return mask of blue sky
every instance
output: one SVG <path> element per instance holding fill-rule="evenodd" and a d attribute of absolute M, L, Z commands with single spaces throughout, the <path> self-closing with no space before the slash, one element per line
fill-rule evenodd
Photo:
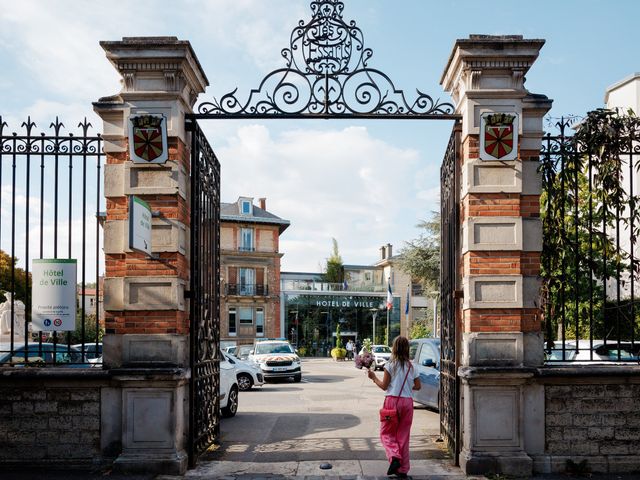
<path fill-rule="evenodd" d="M 451 126 L 449 122 L 338 121 L 209 121 L 203 126 L 222 163 L 222 201 L 232 202 L 239 196 L 267 197 L 267 209 L 292 222 L 281 238 L 282 270 L 316 272 L 331 250 L 331 237 L 336 238 L 345 263 L 366 265 L 377 260 L 379 246 L 391 242 L 397 251 L 406 241 L 420 234 L 415 225 L 436 207 L 439 185 L 439 168 Z M 97 125 L 90 102 L 119 91 L 118 77 L 97 42 L 126 36 L 171 35 L 191 42 L 211 84 L 201 102 L 239 87 L 239 96 L 258 85 L 265 74 L 284 65 L 280 53 L 298 20 L 309 18 L 309 0 L 158 0 L 85 2 L 65 0 L 0 0 L 0 113 L 13 132 L 29 114 L 42 126 L 59 116 L 68 123 L 76 123 L 86 115 Z M 385 72 L 411 99 L 416 87 L 434 97 L 449 99 L 438 84 L 455 40 L 473 34 L 521 34 L 528 38 L 546 38 L 540 57 L 527 76 L 526 86 L 555 100 L 551 116 L 581 113 L 602 106 L 605 87 L 639 70 L 637 46 L 637 22 L 640 12 L 639 1 L 572 1 L 502 2 L 402 0 L 345 0 L 344 20 L 355 20 L 363 32 L 366 46 L 374 50 L 369 65 Z"/>

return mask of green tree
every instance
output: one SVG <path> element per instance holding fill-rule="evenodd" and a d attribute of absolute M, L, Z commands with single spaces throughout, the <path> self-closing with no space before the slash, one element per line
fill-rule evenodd
<path fill-rule="evenodd" d="M 430 337 L 432 333 L 431 331 L 431 327 L 427 325 L 425 320 L 424 319 L 420 320 L 414 320 L 411 325 L 409 329 L 409 339 L 413 339 Z"/>
<path fill-rule="evenodd" d="M 84 343 L 96 343 L 96 337 L 100 343 L 104 334 L 104 329 L 96 325 L 96 318 L 95 314 L 86 314 L 84 324 Z M 82 317 L 81 312 L 78 312 L 76 316 L 76 327 L 74 331 L 66 334 L 70 336 L 70 344 L 76 344 L 83 343 L 83 336 Z"/>
<path fill-rule="evenodd" d="M 335 330 L 336 336 L 336 348 L 342 348 L 341 331 L 339 321 L 336 326 L 336 332 Z"/>
<path fill-rule="evenodd" d="M 420 282 L 424 290 L 439 290 L 440 268 L 440 216 L 439 212 L 433 211 L 430 219 L 421 221 L 416 227 L 422 230 L 420 234 L 416 239 L 405 242 L 405 246 L 401 250 L 399 256 L 399 265 L 400 269 L 409 274 L 411 278 Z"/>
<path fill-rule="evenodd" d="M 339 253 L 338 244 L 336 239 L 332 237 L 332 242 L 333 246 L 332 253 L 326 261 L 326 264 L 324 270 L 324 280 L 329 283 L 342 283 L 344 279 L 344 274 L 343 261 Z"/>
<path fill-rule="evenodd" d="M 8 254 L 0 249 L 0 303 L 6 300 L 4 293 L 13 291 L 15 300 L 21 300 L 26 306 L 27 300 L 27 293 L 31 288 L 31 274 L 27 275 L 24 269 L 16 267 L 18 260 L 17 258 L 13 258 Z M 12 282 L 12 266 L 13 268 L 13 285 Z"/>

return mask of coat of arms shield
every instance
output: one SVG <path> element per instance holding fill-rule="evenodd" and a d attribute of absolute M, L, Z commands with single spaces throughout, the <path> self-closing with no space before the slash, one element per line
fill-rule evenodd
<path fill-rule="evenodd" d="M 129 136 L 130 158 L 133 163 L 165 163 L 168 158 L 168 153 L 166 123 L 166 119 L 163 115 L 144 114 L 129 116 Z"/>
<path fill-rule="evenodd" d="M 517 121 L 518 117 L 516 113 L 484 113 L 481 117 L 480 140 L 480 160 L 514 160 L 517 158 L 518 136 L 518 126 Z"/>

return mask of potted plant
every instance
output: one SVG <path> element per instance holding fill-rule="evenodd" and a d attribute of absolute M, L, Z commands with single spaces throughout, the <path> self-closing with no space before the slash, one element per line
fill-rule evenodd
<path fill-rule="evenodd" d="M 340 335 L 340 327 L 339 322 L 336 328 L 336 347 L 332 349 L 330 353 L 332 358 L 336 361 L 345 359 L 347 353 L 346 349 L 342 347 L 342 343 Z"/>

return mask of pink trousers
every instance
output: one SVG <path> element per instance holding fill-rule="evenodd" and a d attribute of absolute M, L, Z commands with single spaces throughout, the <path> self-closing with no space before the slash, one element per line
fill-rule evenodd
<path fill-rule="evenodd" d="M 396 408 L 398 412 L 399 420 L 397 428 L 390 427 L 388 422 L 381 422 L 380 437 L 383 445 L 385 449 L 387 458 L 389 462 L 395 457 L 400 459 L 401 465 L 397 471 L 401 473 L 408 473 L 410 466 L 409 452 L 410 432 L 413 416 L 413 398 L 401 397 L 385 396 L 384 408 Z"/>

